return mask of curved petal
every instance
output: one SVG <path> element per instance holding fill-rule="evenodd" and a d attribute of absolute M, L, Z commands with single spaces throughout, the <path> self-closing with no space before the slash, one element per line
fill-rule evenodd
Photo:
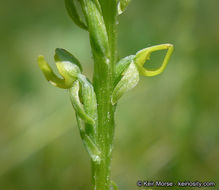
<path fill-rule="evenodd" d="M 80 70 L 78 66 L 67 61 L 61 62 L 57 62 L 56 64 L 59 72 L 63 78 L 59 78 L 53 71 L 51 67 L 49 65 L 45 60 L 44 56 L 39 56 L 38 59 L 38 64 L 41 70 L 48 81 L 54 86 L 61 88 L 67 89 L 71 87 L 76 79 L 77 79 L 77 76 L 80 72 Z"/>
<path fill-rule="evenodd" d="M 173 52 L 174 48 L 172 44 L 162 44 L 160 45 L 154 46 L 147 48 L 144 49 L 138 52 L 137 53 L 135 59 L 135 63 L 137 66 L 140 74 L 144 75 L 145 76 L 154 76 L 159 74 L 163 72 L 166 67 Z M 154 70 L 149 70 L 144 67 L 144 65 L 149 59 L 152 52 L 155 52 L 160 50 L 167 50 L 167 52 L 165 56 L 162 64 L 158 69 Z"/>

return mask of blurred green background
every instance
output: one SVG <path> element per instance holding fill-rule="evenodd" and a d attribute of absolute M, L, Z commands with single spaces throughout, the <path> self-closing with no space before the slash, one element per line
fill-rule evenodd
<path fill-rule="evenodd" d="M 219 37 L 219 0 L 133 0 L 128 9 L 119 19 L 119 56 L 124 57 L 148 46 L 169 42 L 175 45 L 175 51 L 167 68 L 162 75 L 150 78 L 142 77 L 137 87 L 123 97 L 118 106 L 116 114 L 116 130 L 114 152 L 112 163 L 112 177 L 121 190 L 131 190 L 138 189 L 136 183 L 138 179 L 149 180 L 168 180 L 172 181 L 185 180 L 214 181 L 219 183 Z M 72 23 L 65 10 L 63 1 L 57 0 L 21 0 L 17 1 L 9 0 L 1 3 L 0 10 L 0 87 L 1 91 L 0 108 L 1 123 L 0 128 L 0 190 L 91 190 L 89 159 L 80 139 L 73 109 L 66 91 L 53 87 L 46 81 L 36 63 L 37 56 L 42 53 L 54 68 L 53 60 L 54 48 L 59 47 L 66 48 L 79 58 L 83 64 L 84 72 L 88 77 L 92 79 L 92 60 L 87 33 L 77 27 Z M 150 65 L 158 65 L 162 61 L 162 56 L 152 56 Z"/>

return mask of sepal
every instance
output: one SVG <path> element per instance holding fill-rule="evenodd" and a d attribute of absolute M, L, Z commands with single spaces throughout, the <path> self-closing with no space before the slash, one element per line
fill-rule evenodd
<path fill-rule="evenodd" d="M 80 70 L 78 66 L 67 61 L 62 61 L 64 62 L 56 62 L 56 65 L 58 70 L 60 74 L 64 79 L 65 80 L 65 84 L 67 87 L 71 87 L 76 79 L 77 79 L 77 77 L 80 72 Z"/>
<path fill-rule="evenodd" d="M 139 80 L 139 73 L 137 68 L 133 61 L 132 61 L 127 69 L 124 71 L 123 76 L 114 89 L 112 96 L 112 100 L 111 100 L 113 105 L 117 103 L 117 102 L 121 97 L 124 93 L 130 90 L 136 86 Z"/>
<path fill-rule="evenodd" d="M 81 73 L 82 71 L 82 67 L 79 61 L 76 57 L 66 50 L 61 48 L 56 48 L 55 53 L 55 54 L 54 58 L 56 62 L 64 61 L 68 61 L 72 63 L 77 65 L 80 69 Z"/>
<path fill-rule="evenodd" d="M 134 55 L 129 55 L 131 56 L 128 56 L 124 58 L 123 58 L 116 64 L 115 71 L 115 80 L 114 84 L 116 85 L 120 80 L 122 76 L 122 74 L 128 67 L 135 57 Z"/>

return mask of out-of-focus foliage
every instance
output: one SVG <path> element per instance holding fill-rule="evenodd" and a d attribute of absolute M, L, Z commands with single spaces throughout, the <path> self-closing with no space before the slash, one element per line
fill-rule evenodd
<path fill-rule="evenodd" d="M 142 77 L 139 84 L 128 94 L 123 97 L 118 106 L 116 117 L 116 134 L 112 170 L 112 175 L 121 190 L 126 189 L 137 189 L 136 184 L 137 179 L 154 180 L 158 179 L 175 181 L 182 180 L 219 181 L 219 167 L 218 163 L 219 155 L 219 55 L 219 42 L 218 1 L 190 0 L 147 0 L 141 1 L 133 0 L 126 12 L 120 16 L 119 33 L 119 54 L 121 58 L 147 46 L 170 42 L 175 46 L 174 54 L 165 72 L 160 76 L 153 78 Z M 0 110 L 1 119 L 0 130 L 0 189 L 9 190 L 84 190 L 90 188 L 90 165 L 87 154 L 83 147 L 76 124 L 74 112 L 67 94 L 60 90 L 49 85 L 45 80 L 36 63 L 36 56 L 44 52 L 51 64 L 55 47 L 66 48 L 82 61 L 84 71 L 91 80 L 92 63 L 87 33 L 74 25 L 65 10 L 64 1 L 55 0 L 5 1 L 1 3 L 0 10 L 0 87 L 1 91 Z M 162 54 L 151 55 L 151 63 L 146 68 L 151 67 L 162 62 Z"/>

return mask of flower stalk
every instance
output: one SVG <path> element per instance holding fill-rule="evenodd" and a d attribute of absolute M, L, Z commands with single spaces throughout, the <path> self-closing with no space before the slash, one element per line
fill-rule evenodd
<path fill-rule="evenodd" d="M 78 0 L 80 4 L 85 20 L 80 16 L 75 5 L 75 0 L 65 0 L 65 5 L 70 17 L 77 26 L 88 31 L 91 45 L 94 64 L 93 82 L 90 82 L 82 72 L 82 67 L 78 59 L 66 50 L 57 48 L 54 56 L 57 68 L 62 78 L 55 75 L 51 68 L 45 60 L 43 56 L 38 56 L 38 63 L 40 68 L 48 81 L 53 85 L 60 88 L 68 89 L 72 105 L 75 110 L 78 126 L 83 143 L 91 159 L 92 175 L 92 180 L 93 190 L 104 190 L 117 189 L 116 184 L 111 179 L 111 164 L 113 145 L 113 141 L 115 128 L 114 115 L 117 103 L 124 93 L 130 90 L 136 86 L 139 80 L 139 75 L 150 76 L 154 76 L 161 73 L 165 68 L 173 51 L 173 46 L 170 44 L 164 44 L 147 48 L 137 52 L 136 55 L 128 56 L 117 62 L 117 21 L 118 17 L 128 6 L 130 0 L 99 0 Z M 161 67 L 153 71 L 145 69 L 144 65 L 152 53 L 161 50 L 168 50 Z"/>

